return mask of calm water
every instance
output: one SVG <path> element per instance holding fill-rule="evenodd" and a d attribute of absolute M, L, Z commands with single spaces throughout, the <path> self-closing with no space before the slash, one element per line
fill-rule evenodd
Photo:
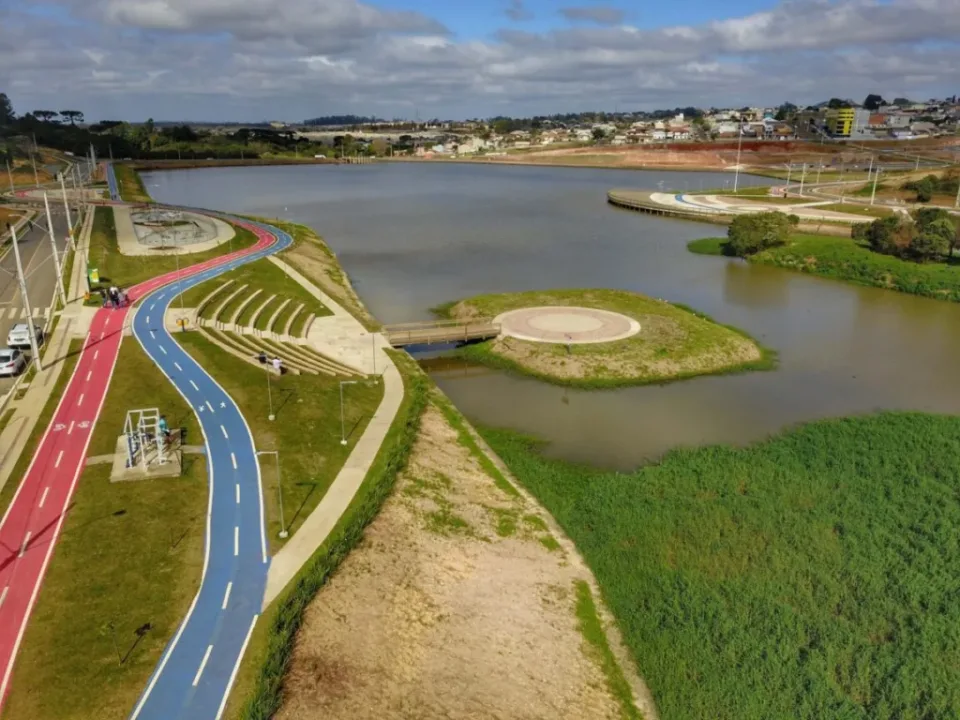
<path fill-rule="evenodd" d="M 960 413 L 960 305 L 842 284 L 732 260 L 692 255 L 685 250 L 686 241 L 722 230 L 716 226 L 654 218 L 608 207 L 604 195 L 611 187 L 717 187 L 730 180 L 729 174 L 613 171 L 581 169 L 402 164 L 385 166 L 238 168 L 150 173 L 143 179 L 157 200 L 285 218 L 313 226 L 334 248 L 370 310 L 385 323 L 430 318 L 429 308 L 446 301 L 480 293 L 563 287 L 600 287 L 628 289 L 690 305 L 747 331 L 780 353 L 781 367 L 775 372 L 702 378 L 661 386 L 598 392 L 575 391 L 453 363 L 428 363 L 436 381 L 473 421 L 531 432 L 552 442 L 549 452 L 559 457 L 626 469 L 677 446 L 719 442 L 746 443 L 800 421 L 888 408 Z"/>

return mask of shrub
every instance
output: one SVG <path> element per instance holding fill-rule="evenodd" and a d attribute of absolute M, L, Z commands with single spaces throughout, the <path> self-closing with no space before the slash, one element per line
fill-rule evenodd
<path fill-rule="evenodd" d="M 788 216 L 780 212 L 762 212 L 760 213 L 740 215 L 735 217 L 728 228 L 729 248 L 733 254 L 743 257 L 753 254 L 767 248 L 785 244 L 791 231 L 795 228 L 799 221 L 798 217 L 794 215 Z"/>

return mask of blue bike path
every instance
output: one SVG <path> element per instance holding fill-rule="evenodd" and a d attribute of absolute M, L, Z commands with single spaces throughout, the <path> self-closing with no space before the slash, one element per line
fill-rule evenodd
<path fill-rule="evenodd" d="M 204 568 L 200 589 L 178 631 L 168 645 L 131 715 L 131 720 L 215 720 L 221 716 L 241 658 L 261 608 L 268 567 L 259 466 L 252 434 L 237 405 L 218 383 L 174 341 L 162 322 L 167 308 L 181 292 L 239 266 L 278 252 L 293 243 L 290 235 L 269 225 L 241 220 L 278 238 L 271 246 L 153 291 L 141 300 L 132 324 L 135 338 L 192 407 L 199 419 L 206 449 L 209 496 Z M 208 213 L 229 220 L 240 220 L 227 215 Z"/>

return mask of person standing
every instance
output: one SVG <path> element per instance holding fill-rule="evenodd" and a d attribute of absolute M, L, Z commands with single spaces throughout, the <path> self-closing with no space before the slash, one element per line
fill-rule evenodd
<path fill-rule="evenodd" d="M 278 375 L 282 375 L 282 363 L 280 357 L 274 357 L 272 363 L 274 368 Z"/>

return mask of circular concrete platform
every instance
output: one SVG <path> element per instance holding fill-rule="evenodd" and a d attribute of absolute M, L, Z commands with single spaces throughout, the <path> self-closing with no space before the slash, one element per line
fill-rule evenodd
<path fill-rule="evenodd" d="M 635 320 L 619 313 L 592 308 L 559 306 L 546 306 L 514 310 L 503 313 L 494 319 L 500 326 L 502 335 L 535 342 L 566 344 L 580 344 L 609 342 L 624 339 L 640 332 L 640 324 Z"/>

